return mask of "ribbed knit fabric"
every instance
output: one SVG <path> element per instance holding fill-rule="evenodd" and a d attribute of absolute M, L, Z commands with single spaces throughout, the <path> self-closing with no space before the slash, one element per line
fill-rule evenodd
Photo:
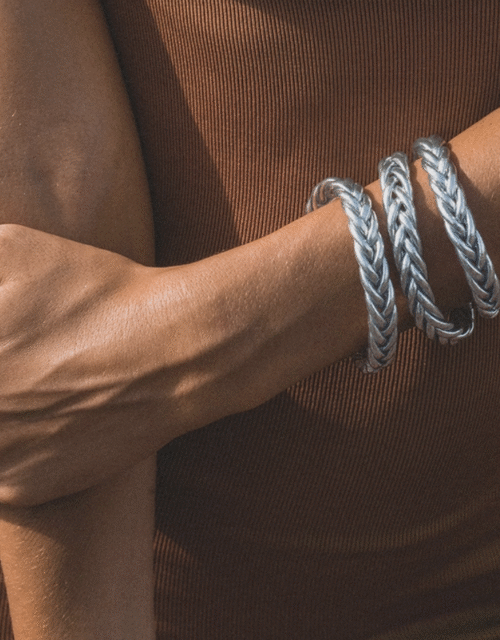
<path fill-rule="evenodd" d="M 159 454 L 156 549 L 158 640 L 480 640 L 500 638 L 500 323 L 480 321 L 473 337 L 451 350 L 437 346 L 415 331 L 404 333 L 395 366 L 375 376 L 362 376 L 350 362 L 342 362 L 319 373 L 253 411 L 234 416 L 176 440 Z M 378 159 L 396 150 L 409 151 L 414 138 L 435 133 L 449 139 L 500 105 L 500 2 L 489 0 L 105 0 L 105 6 L 139 126 L 154 199 L 159 264 L 178 264 L 195 260 L 265 235 L 301 215 L 311 188 L 326 175 L 347 176 L 365 184 L 375 179 Z"/>

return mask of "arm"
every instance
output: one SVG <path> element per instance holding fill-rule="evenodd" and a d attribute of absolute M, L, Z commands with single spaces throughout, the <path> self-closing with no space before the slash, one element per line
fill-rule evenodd
<path fill-rule="evenodd" d="M 122 253 L 137 261 L 151 264 L 153 259 L 151 217 L 148 192 L 134 127 L 115 58 L 96 0 L 0 0 L 0 130 L 1 222 L 19 223 Z M 5 577 L 16 640 L 88 640 L 96 638 L 141 640 L 155 637 L 152 604 L 152 551 L 154 462 L 150 459 L 88 491 L 34 508 L 4 507 L 0 508 L 0 556 Z M 40 358 L 35 366 L 45 373 L 50 363 Z M 35 308 L 34 322 L 39 325 L 44 315 Z M 36 256 L 32 254 L 23 260 L 23 270 Z M 1 387 L 10 374 L 3 369 Z M 29 428 L 29 418 L 22 423 Z"/>
<path fill-rule="evenodd" d="M 337 200 L 260 240 L 193 264 L 164 270 L 141 267 L 118 256 L 41 234 L 8 227 L 0 235 L 4 280 L 0 318 L 0 330 L 15 337 L 16 347 L 0 354 L 5 369 L 13 373 L 3 387 L 1 406 L 5 427 L 1 444 L 0 500 L 16 504 L 37 503 L 87 487 L 151 454 L 175 437 L 224 416 L 254 407 L 321 367 L 351 354 L 364 345 L 367 335 L 365 306 L 346 218 Z M 454 155 L 461 169 L 467 196 L 494 263 L 500 265 L 499 215 L 500 209 L 500 109 L 452 140 Z M 464 305 L 471 297 L 434 205 L 427 179 L 418 164 L 413 165 L 421 233 L 434 291 L 442 308 Z M 43 247 L 45 253 L 34 268 L 36 274 L 11 275 L 21 270 L 22 257 L 34 247 Z M 49 364 L 51 373 L 41 379 L 35 367 L 19 367 L 24 349 Z M 31 307 L 42 309 L 47 330 L 34 336 Z M 379 213 L 381 198 L 377 182 L 368 187 Z M 31 430 L 22 430 L 21 418 L 28 408 L 33 421 Z M 399 304 L 402 326 L 409 323 L 405 302 Z M 62 265 L 64 277 L 54 277 L 53 263 Z M 19 303 L 20 292 L 30 291 L 29 303 Z M 59 380 L 62 371 L 72 387 L 62 387 Z M 97 450 L 88 444 L 98 437 L 101 445 Z M 19 401 L 30 391 L 28 407 Z M 55 310 L 54 301 L 65 301 Z"/>

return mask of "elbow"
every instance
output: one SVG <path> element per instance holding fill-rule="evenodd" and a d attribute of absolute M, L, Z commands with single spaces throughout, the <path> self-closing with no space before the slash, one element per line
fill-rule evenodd
<path fill-rule="evenodd" d="M 48 492 L 45 487 L 37 487 L 28 485 L 16 486 L 0 484 L 0 505 L 15 508 L 33 508 L 54 500 L 49 490 Z"/>

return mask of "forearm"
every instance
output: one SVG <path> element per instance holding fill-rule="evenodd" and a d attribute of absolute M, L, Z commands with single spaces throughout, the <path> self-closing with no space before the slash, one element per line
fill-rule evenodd
<path fill-rule="evenodd" d="M 3 420 L 10 428 L 1 435 L 0 501 L 12 504 L 38 504 L 91 486 L 153 453 L 177 436 L 228 415 L 257 406 L 313 372 L 356 352 L 367 343 L 367 313 L 346 216 L 338 200 L 259 240 L 192 264 L 162 270 L 138 266 L 117 256 L 42 234 L 23 235 L 23 229 L 4 229 L 0 235 L 1 252 L 10 285 L 2 290 L 9 316 L 0 309 L 0 326 L 5 333 L 19 337 L 19 347 L 0 352 L 4 368 L 13 373 L 3 386 Z M 500 265 L 499 110 L 451 141 L 466 192 L 494 264 Z M 464 305 L 471 296 L 436 208 L 426 175 L 416 163 L 412 168 L 421 237 L 438 305 L 445 310 Z M 21 265 L 26 251 L 23 236 L 29 247 L 40 246 L 45 254 L 36 264 L 36 276 L 15 277 L 15 265 Z M 35 362 L 44 361 L 51 373 L 41 379 L 37 367 L 20 367 L 29 351 Z M 379 219 L 383 223 L 379 184 L 368 185 Z M 34 332 L 33 309 L 44 309 L 44 332 Z M 400 293 L 399 306 L 401 327 L 410 325 L 408 310 Z M 26 430 L 19 419 L 29 410 L 35 428 Z M 102 446 L 97 450 L 90 444 L 97 431 Z M 58 264 L 64 277 L 54 277 L 54 264 Z M 28 291 L 32 294 L 18 304 L 19 294 Z M 96 419 L 103 421 L 100 430 L 95 429 Z M 60 371 L 64 372 L 65 385 L 61 385 Z M 19 403 L 30 393 L 28 404 Z"/>
<path fill-rule="evenodd" d="M 152 505 L 154 497 L 154 465 L 147 461 L 97 487 L 73 496 L 28 509 L 1 507 L 0 542 L 1 560 L 7 587 L 15 640 L 92 640 L 103 638 L 114 640 L 147 640 L 155 637 L 152 584 Z"/>
<path fill-rule="evenodd" d="M 0 124 L 1 222 L 19 223 L 122 253 L 149 265 L 153 259 L 152 225 L 148 192 L 137 138 L 111 45 L 96 1 L 33 2 L 0 0 Z M 0 512 L 0 556 L 5 577 L 16 640 L 120 638 L 133 640 L 154 637 L 154 620 L 152 608 L 152 539 L 154 495 L 154 463 L 152 459 L 86 492 L 32 509 L 1 507 Z"/>
<path fill-rule="evenodd" d="M 184 351 L 191 349 L 185 374 L 190 383 L 179 402 L 188 418 L 180 431 L 191 421 L 196 425 L 254 406 L 322 367 L 352 354 L 364 346 L 367 338 L 367 313 L 346 217 L 338 200 L 259 241 L 189 266 L 182 287 L 186 295 L 178 307 L 182 326 L 190 329 L 186 342 L 173 342 L 170 348 L 179 348 L 178 360 Z M 457 137 L 451 144 L 468 200 L 493 261 L 500 271 L 500 165 L 500 109 Z M 419 226 L 430 277 L 438 305 L 444 310 L 462 306 L 470 300 L 470 293 L 437 209 L 426 175 L 417 162 L 412 169 Z M 380 223 L 384 221 L 379 183 L 368 186 Z M 399 295 L 399 313 L 402 327 L 409 326 L 410 320 L 405 300 Z M 167 293 L 160 317 L 171 319 L 176 309 Z M 198 347 L 203 355 L 199 360 L 199 387 L 194 383 L 193 364 Z M 158 292 L 171 281 L 174 277 L 167 271 L 158 275 Z M 168 345 L 168 332 L 158 342 Z M 386 254 L 390 257 L 390 244 L 386 237 Z M 393 280 L 398 290 L 397 277 L 393 269 Z M 170 334 L 182 336 L 182 332 L 169 330 Z"/>

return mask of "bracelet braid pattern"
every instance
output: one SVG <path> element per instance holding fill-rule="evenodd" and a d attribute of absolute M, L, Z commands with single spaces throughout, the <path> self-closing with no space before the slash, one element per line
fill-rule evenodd
<path fill-rule="evenodd" d="M 344 180 L 337 178 L 327 178 L 315 187 L 307 204 L 306 211 L 309 212 L 339 197 L 348 219 L 349 228 L 354 240 L 354 246 L 367 306 L 369 333 L 367 354 L 356 363 L 364 373 L 373 373 L 391 363 L 396 353 L 397 341 L 397 311 L 393 286 L 390 280 L 388 264 L 384 254 L 384 244 L 378 228 L 377 219 L 373 211 L 369 197 L 365 194 L 361 186 L 350 180 Z"/>
<path fill-rule="evenodd" d="M 500 286 L 491 261 L 487 253 L 482 239 L 476 227 L 462 189 L 458 181 L 455 168 L 449 157 L 449 150 L 438 136 L 418 139 L 414 145 L 415 155 L 422 158 L 422 166 L 429 175 L 429 183 L 436 197 L 436 203 L 443 219 L 448 236 L 453 244 L 459 260 L 463 268 L 479 313 L 482 317 L 493 318 L 498 314 L 500 307 Z"/>
<path fill-rule="evenodd" d="M 417 230 L 416 215 L 407 157 L 405 153 L 398 152 L 381 161 L 379 165 L 379 176 L 382 189 L 384 209 L 387 217 L 388 232 L 392 243 L 395 262 L 400 275 L 402 289 L 407 299 L 408 305 L 417 327 L 431 339 L 438 339 L 441 344 L 448 345 L 456 344 L 458 340 L 469 336 L 474 326 L 473 318 L 469 317 L 467 327 L 447 321 L 435 303 L 435 298 L 428 280 L 427 268 L 422 253 L 422 244 Z"/>

